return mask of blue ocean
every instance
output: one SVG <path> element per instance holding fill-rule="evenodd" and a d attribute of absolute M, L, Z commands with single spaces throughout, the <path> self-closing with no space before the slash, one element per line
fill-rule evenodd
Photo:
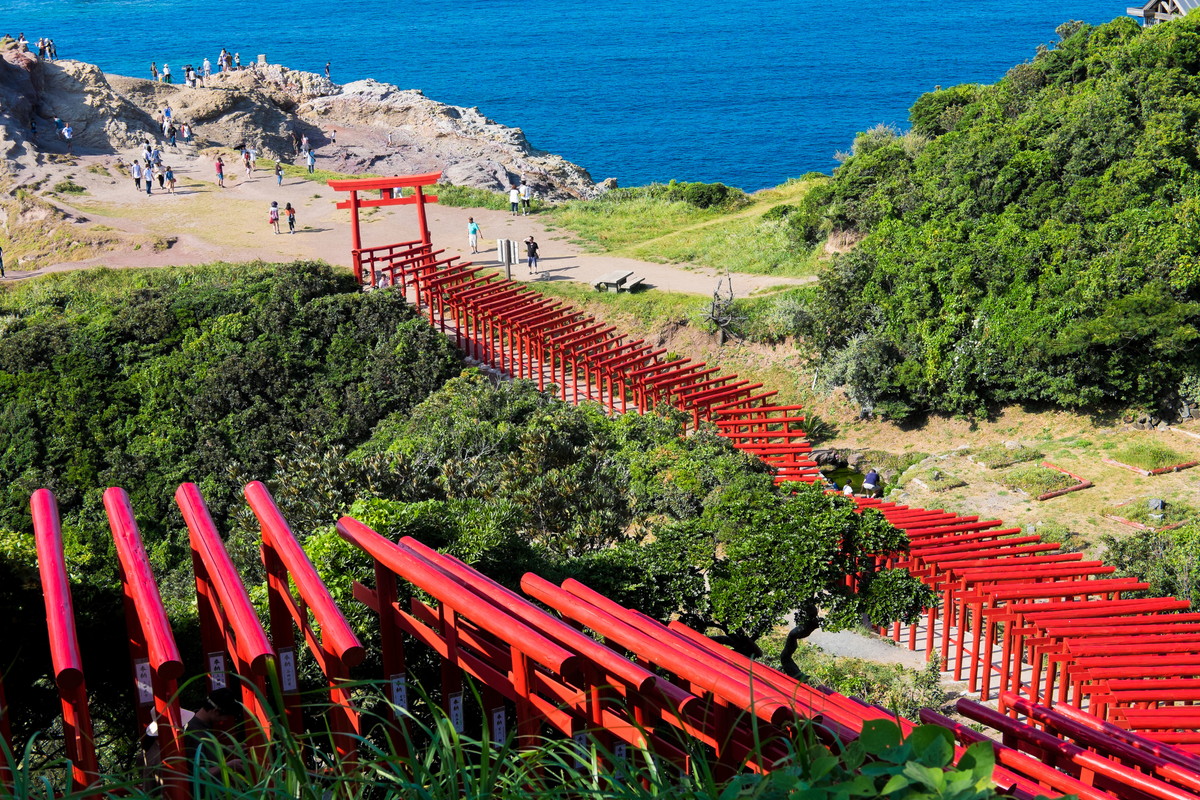
<path fill-rule="evenodd" d="M 335 82 L 373 77 L 454 105 L 476 106 L 495 121 L 522 128 L 534 147 L 561 155 L 587 168 L 596 180 L 614 176 L 622 186 L 679 180 L 720 181 L 753 191 L 812 171 L 831 171 L 835 152 L 848 149 L 856 132 L 880 123 L 905 126 L 909 106 L 923 91 L 964 82 L 995 82 L 1012 65 L 1032 58 L 1038 46 L 1056 41 L 1055 27 L 1070 19 L 1100 24 L 1125 13 L 1125 0 L 1064 0 L 1054 4 L 1025 0 L 876 0 L 848 5 L 782 0 L 428 0 L 416 3 L 350 2 L 343 0 L 292 0 L 285 2 L 122 0 L 6 0 L 0 14 L 0 34 L 54 37 L 61 57 L 93 61 L 109 72 L 148 77 L 150 62 L 169 63 L 178 77 L 185 62 L 197 65 L 228 47 L 247 63 L 259 55 L 294 68 L 320 72 L 328 60 Z"/>

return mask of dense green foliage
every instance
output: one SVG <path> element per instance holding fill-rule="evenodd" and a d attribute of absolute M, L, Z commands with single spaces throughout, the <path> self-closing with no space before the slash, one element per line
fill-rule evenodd
<path fill-rule="evenodd" d="M 191 615 L 190 554 L 172 494 L 182 481 L 199 483 L 221 528 L 244 480 L 272 476 L 275 456 L 293 449 L 297 432 L 328 447 L 362 442 L 383 416 L 410 408 L 460 368 L 458 358 L 445 338 L 424 324 L 398 294 L 359 292 L 351 277 L 323 265 L 301 263 L 158 270 L 87 271 L 22 284 L 0 297 L 0 532 L 0 551 L 0 602 L 9 646 L 0 665 L 12 700 L 50 711 L 54 705 L 27 689 L 46 664 L 45 621 L 33 558 L 29 495 L 39 487 L 51 487 L 59 501 L 81 637 L 99 719 L 107 702 L 123 702 L 127 675 L 123 654 L 112 658 L 113 632 L 123 628 L 115 555 L 100 497 L 106 486 L 126 487 L 164 590 L 181 632 L 187 632 Z M 41 725 L 36 716 L 17 715 L 22 724 Z"/>
<path fill-rule="evenodd" d="M 755 653 L 755 641 L 798 609 L 827 609 L 826 628 L 854 625 L 864 614 L 877 622 L 911 617 L 932 599 L 907 573 L 874 568 L 874 554 L 904 551 L 908 539 L 875 512 L 857 514 L 852 503 L 805 485 L 778 491 L 764 466 L 707 429 L 683 437 L 682 419 L 669 413 L 608 418 L 598 406 L 573 407 L 548 398 L 527 382 L 496 384 L 471 374 L 453 380 L 414 411 L 385 418 L 357 457 L 391 459 L 387 471 L 408 487 L 401 495 L 361 500 L 352 511 L 388 538 L 410 535 L 471 562 L 500 581 L 514 586 L 528 569 L 550 578 L 576 577 L 617 601 L 664 619 L 677 614 L 702 629 L 719 628 L 741 649 Z M 347 575 L 367 579 L 365 560 L 349 558 L 329 532 L 308 540 L 322 555 L 314 558 L 331 586 L 348 585 Z M 857 593 L 846 588 L 843 577 L 854 572 L 862 577 Z"/>
<path fill-rule="evenodd" d="M 1061 43 L 1013 69 L 995 86 L 961 85 L 924 95 L 912 106 L 909 134 L 879 128 L 860 135 L 832 181 L 813 190 L 826 229 L 866 236 L 852 251 L 836 258 L 821 280 L 806 328 L 837 372 L 830 379 L 848 386 L 860 402 L 898 419 L 922 410 L 983 415 L 993 403 L 1047 403 L 1065 407 L 1156 406 L 1177 400 L 1183 386 L 1196 387 L 1200 310 L 1200 150 L 1200 16 L 1193 16 L 1144 29 L 1128 17 L 1097 27 L 1072 22 L 1060 28 Z"/>
<path fill-rule="evenodd" d="M 1167 531 L 1147 531 L 1121 536 L 1106 535 L 1100 538 L 1105 549 L 1104 560 L 1118 569 L 1118 574 L 1135 577 L 1150 584 L 1150 589 L 1136 594 L 1149 597 L 1171 596 L 1191 601 L 1193 608 L 1200 607 L 1200 525 L 1194 524 Z M 1126 510 L 1126 516 L 1133 516 Z"/>

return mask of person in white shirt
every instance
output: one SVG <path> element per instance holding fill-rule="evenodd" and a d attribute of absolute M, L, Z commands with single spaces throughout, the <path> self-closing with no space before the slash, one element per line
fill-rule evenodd
<path fill-rule="evenodd" d="M 519 210 L 520 198 L 520 191 L 516 185 L 511 185 L 509 193 L 509 198 L 512 216 L 516 216 Z"/>
<path fill-rule="evenodd" d="M 142 177 L 142 168 L 138 161 L 135 160 L 131 166 L 131 173 L 136 189 L 140 194 L 142 187 L 141 183 Z"/>
<path fill-rule="evenodd" d="M 527 182 L 523 180 L 519 188 L 521 204 L 523 214 L 527 216 L 529 214 L 532 195 L 532 188 Z"/>

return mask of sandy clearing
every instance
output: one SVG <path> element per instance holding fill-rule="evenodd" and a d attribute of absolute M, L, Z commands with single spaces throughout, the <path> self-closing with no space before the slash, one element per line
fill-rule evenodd
<path fill-rule="evenodd" d="M 70 213 L 117 230 L 175 238 L 175 244 L 162 252 L 122 249 L 82 261 L 56 263 L 31 271 L 9 270 L 13 278 L 94 266 L 141 267 L 196 264 L 217 261 L 319 259 L 349 269 L 349 212 L 333 208 L 340 195 L 322 183 L 288 177 L 278 186 L 272 173 L 273 162 L 260 160 L 250 178 L 236 159 L 226 158 L 226 189 L 216 186 L 212 161 L 188 148 L 178 148 L 164 157 L 177 175 L 178 185 L 174 196 L 155 187 L 152 196 L 136 191 L 131 178 L 117 178 L 88 170 L 95 165 L 112 167 L 116 160 L 107 156 L 79 156 L 75 165 L 47 164 L 38 170 L 48 186 L 68 176 L 88 190 L 86 195 L 53 198 L 54 203 Z M 496 239 L 524 240 L 531 235 L 540 243 L 542 280 L 568 280 L 586 284 L 615 269 L 632 270 L 648 288 L 710 296 L 724 274 L 691 264 L 662 264 L 586 252 L 566 231 L 548 229 L 540 216 L 513 216 L 508 212 L 429 205 L 428 224 L 435 247 L 481 265 L 496 266 Z M 363 215 L 362 235 L 365 246 L 417 238 L 416 212 L 410 207 L 370 210 Z M 733 287 L 739 297 L 772 287 L 808 283 L 813 278 L 784 278 L 776 276 L 733 274 Z M 275 234 L 268 225 L 267 211 L 272 201 L 297 207 L 297 234 Z M 480 255 L 470 255 L 465 228 L 473 216 L 482 228 Z M 523 262 L 513 269 L 512 278 L 523 281 L 532 279 Z"/>

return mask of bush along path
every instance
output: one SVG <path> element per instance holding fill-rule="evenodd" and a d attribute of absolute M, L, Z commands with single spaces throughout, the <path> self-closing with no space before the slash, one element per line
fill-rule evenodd
<path fill-rule="evenodd" d="M 874 511 L 907 534 L 909 548 L 846 578 L 864 596 L 904 604 L 883 582 L 897 580 L 889 567 L 901 567 L 938 593 L 939 601 L 905 629 L 895 622 L 892 637 L 943 661 L 946 669 L 986 700 L 1007 692 L 1034 700 L 1070 702 L 1124 728 L 1145 731 L 1153 740 L 1200 746 L 1200 720 L 1170 707 L 1173 698 L 1169 686 L 1139 683 L 1157 676 L 1200 680 L 1200 656 L 1195 655 L 1200 614 L 1184 614 L 1188 601 L 1141 596 L 1150 585 L 1131 577 L 1114 577 L 1115 568 L 1074 553 L 1057 553 L 1061 546 L 1004 526 L 1002 521 L 899 505 L 876 499 L 854 498 L 862 512 Z M 772 404 L 775 391 L 683 358 L 665 361 L 665 353 L 642 341 L 634 341 L 586 315 L 497 276 L 482 276 L 462 264 L 416 264 L 395 274 L 393 283 L 421 304 L 430 322 L 452 337 L 470 357 L 504 374 L 532 380 L 570 402 L 596 401 L 615 412 L 641 411 L 666 404 L 688 415 L 694 428 L 710 422 L 737 448 L 760 458 L 773 469 L 776 483 L 821 481 L 803 431 L 800 407 Z M 1124 687 L 1132 680 L 1144 694 L 1129 694 Z M 1192 641 L 1181 651 L 1178 635 Z"/>

